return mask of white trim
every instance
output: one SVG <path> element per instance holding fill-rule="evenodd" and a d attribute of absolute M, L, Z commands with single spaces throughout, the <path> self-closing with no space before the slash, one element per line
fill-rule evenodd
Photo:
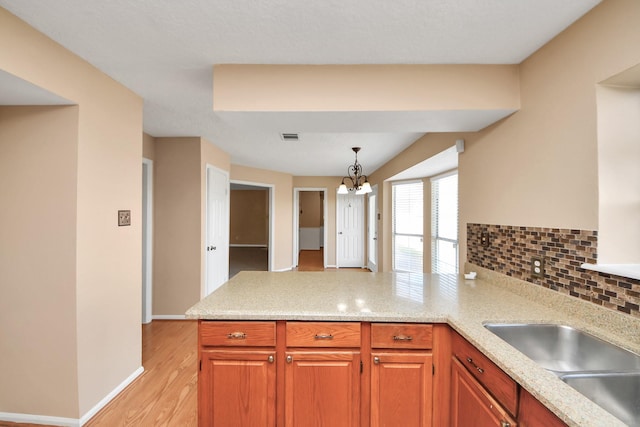
<path fill-rule="evenodd" d="M 328 265 L 324 268 L 337 268 L 335 269 L 340 268 L 336 265 Z"/>
<path fill-rule="evenodd" d="M 108 394 L 99 402 L 79 419 L 38 415 L 0 412 L 0 420 L 4 421 L 22 423 L 40 424 L 56 426 L 71 427 L 80 427 L 84 425 L 113 399 L 145 371 L 141 365 L 128 377 Z"/>
<path fill-rule="evenodd" d="M 302 191 L 317 191 L 323 193 L 323 250 L 323 268 L 327 268 L 327 256 L 328 228 L 327 220 L 328 216 L 328 189 L 325 187 L 294 187 L 293 216 L 293 257 L 292 262 L 293 268 L 297 267 L 299 262 L 299 204 L 299 193 Z"/>
<path fill-rule="evenodd" d="M 153 320 L 187 320 L 186 315 L 154 315 L 152 316 Z"/>
<path fill-rule="evenodd" d="M 268 247 L 268 271 L 274 271 L 274 255 L 275 251 L 274 242 L 275 218 L 275 185 L 273 184 L 262 183 L 239 180 L 230 180 L 230 184 L 235 184 L 248 185 L 258 187 L 269 188 L 269 239 L 267 249 Z M 245 246 L 249 247 L 254 245 L 238 245 L 241 246 Z M 264 247 L 262 244 L 260 247 Z"/>
<path fill-rule="evenodd" d="M 430 180 L 433 181 L 448 177 L 453 175 L 458 174 L 458 168 L 457 168 L 444 172 L 440 174 L 429 177 Z"/>
<path fill-rule="evenodd" d="M 233 247 L 253 247 L 264 248 L 268 248 L 268 245 L 260 244 L 231 244 L 228 246 Z"/>
<path fill-rule="evenodd" d="M 149 159 L 143 158 L 142 163 L 147 166 L 146 187 L 147 198 L 146 202 L 146 218 L 142 219 L 146 222 L 147 235 L 146 241 L 141 242 L 145 249 L 146 254 L 145 273 L 143 283 L 143 291 L 145 298 L 145 303 L 143 309 L 142 323 L 145 324 L 152 321 L 152 298 L 153 280 L 152 276 L 153 264 L 153 161 Z"/>
<path fill-rule="evenodd" d="M 55 426 L 74 427 L 80 427 L 80 420 L 71 418 L 56 417 L 36 415 L 15 413 L 10 413 L 0 412 L 0 420 L 10 422 L 22 423 L 39 424 Z"/>
<path fill-rule="evenodd" d="M 274 270 L 276 272 L 284 272 L 293 270 L 295 267 L 293 266 L 291 267 L 290 267 L 282 269 Z"/>
<path fill-rule="evenodd" d="M 94 416 L 103 408 L 114 398 L 144 372 L 144 368 L 141 366 L 137 369 L 128 377 L 108 394 L 99 402 L 83 416 L 80 419 L 80 426 L 84 425 L 87 422 Z"/>

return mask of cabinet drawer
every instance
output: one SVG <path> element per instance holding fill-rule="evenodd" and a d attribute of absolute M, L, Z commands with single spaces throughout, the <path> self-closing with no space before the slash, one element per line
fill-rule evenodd
<path fill-rule="evenodd" d="M 414 324 L 392 324 L 379 323 L 371 325 L 371 348 L 391 349 L 395 348 L 408 349 L 432 349 L 433 329 L 432 325 Z"/>
<path fill-rule="evenodd" d="M 251 322 L 201 321 L 199 326 L 200 330 L 200 342 L 201 346 L 223 346 L 227 347 L 246 346 L 275 346 L 276 340 L 276 327 L 275 322 Z"/>
<path fill-rule="evenodd" d="M 286 343 L 287 347 L 359 347 L 361 342 L 360 329 L 360 323 L 308 322 L 287 322 L 286 327 Z"/>
<path fill-rule="evenodd" d="M 454 332 L 453 337 L 452 348 L 455 356 L 465 367 L 487 390 L 492 395 L 501 403 L 510 414 L 514 416 L 517 412 L 518 398 L 518 387 L 517 383 L 472 345 L 458 334 Z"/>

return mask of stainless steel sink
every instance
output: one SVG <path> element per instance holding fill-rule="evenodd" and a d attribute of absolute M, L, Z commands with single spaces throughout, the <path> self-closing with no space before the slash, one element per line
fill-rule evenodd
<path fill-rule="evenodd" d="M 561 380 L 630 426 L 640 426 L 640 356 L 574 328 L 564 325 L 542 324 L 501 324 L 491 323 L 484 326 L 489 330 L 543 367 L 559 376 Z"/>
<path fill-rule="evenodd" d="M 640 357 L 615 345 L 606 342 L 580 330 L 564 325 L 542 324 L 494 324 L 485 324 L 486 328 L 546 369 L 560 376 L 567 373 L 613 371 L 617 372 L 640 371 Z"/>
<path fill-rule="evenodd" d="M 602 373 L 598 374 L 569 374 L 561 377 L 562 380 L 582 394 L 618 418 L 626 424 L 632 426 L 640 426 L 640 373 Z"/>

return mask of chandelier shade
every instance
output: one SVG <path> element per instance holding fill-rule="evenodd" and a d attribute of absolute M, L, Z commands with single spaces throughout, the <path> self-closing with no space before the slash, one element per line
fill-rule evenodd
<path fill-rule="evenodd" d="M 363 173 L 362 165 L 358 163 L 357 155 L 361 148 L 362 147 L 352 147 L 352 149 L 355 154 L 355 160 L 354 165 L 348 165 L 347 176 L 343 177 L 340 185 L 338 189 L 338 194 L 349 194 L 349 192 L 355 192 L 356 195 L 366 194 L 372 192 L 372 188 L 367 178 Z"/>

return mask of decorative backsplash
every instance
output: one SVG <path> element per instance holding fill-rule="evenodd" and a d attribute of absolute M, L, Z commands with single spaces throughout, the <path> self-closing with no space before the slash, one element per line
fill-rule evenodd
<path fill-rule="evenodd" d="M 475 224 L 467 224 L 467 260 L 471 263 L 516 278 L 523 280 L 615 310 L 640 318 L 640 280 L 631 279 L 585 270 L 579 267 L 583 263 L 595 263 L 597 258 L 597 231 L 585 230 Z M 531 257 L 541 257 L 544 261 L 544 278 L 532 278 Z M 488 237 L 488 246 L 482 244 L 482 237 Z"/>

